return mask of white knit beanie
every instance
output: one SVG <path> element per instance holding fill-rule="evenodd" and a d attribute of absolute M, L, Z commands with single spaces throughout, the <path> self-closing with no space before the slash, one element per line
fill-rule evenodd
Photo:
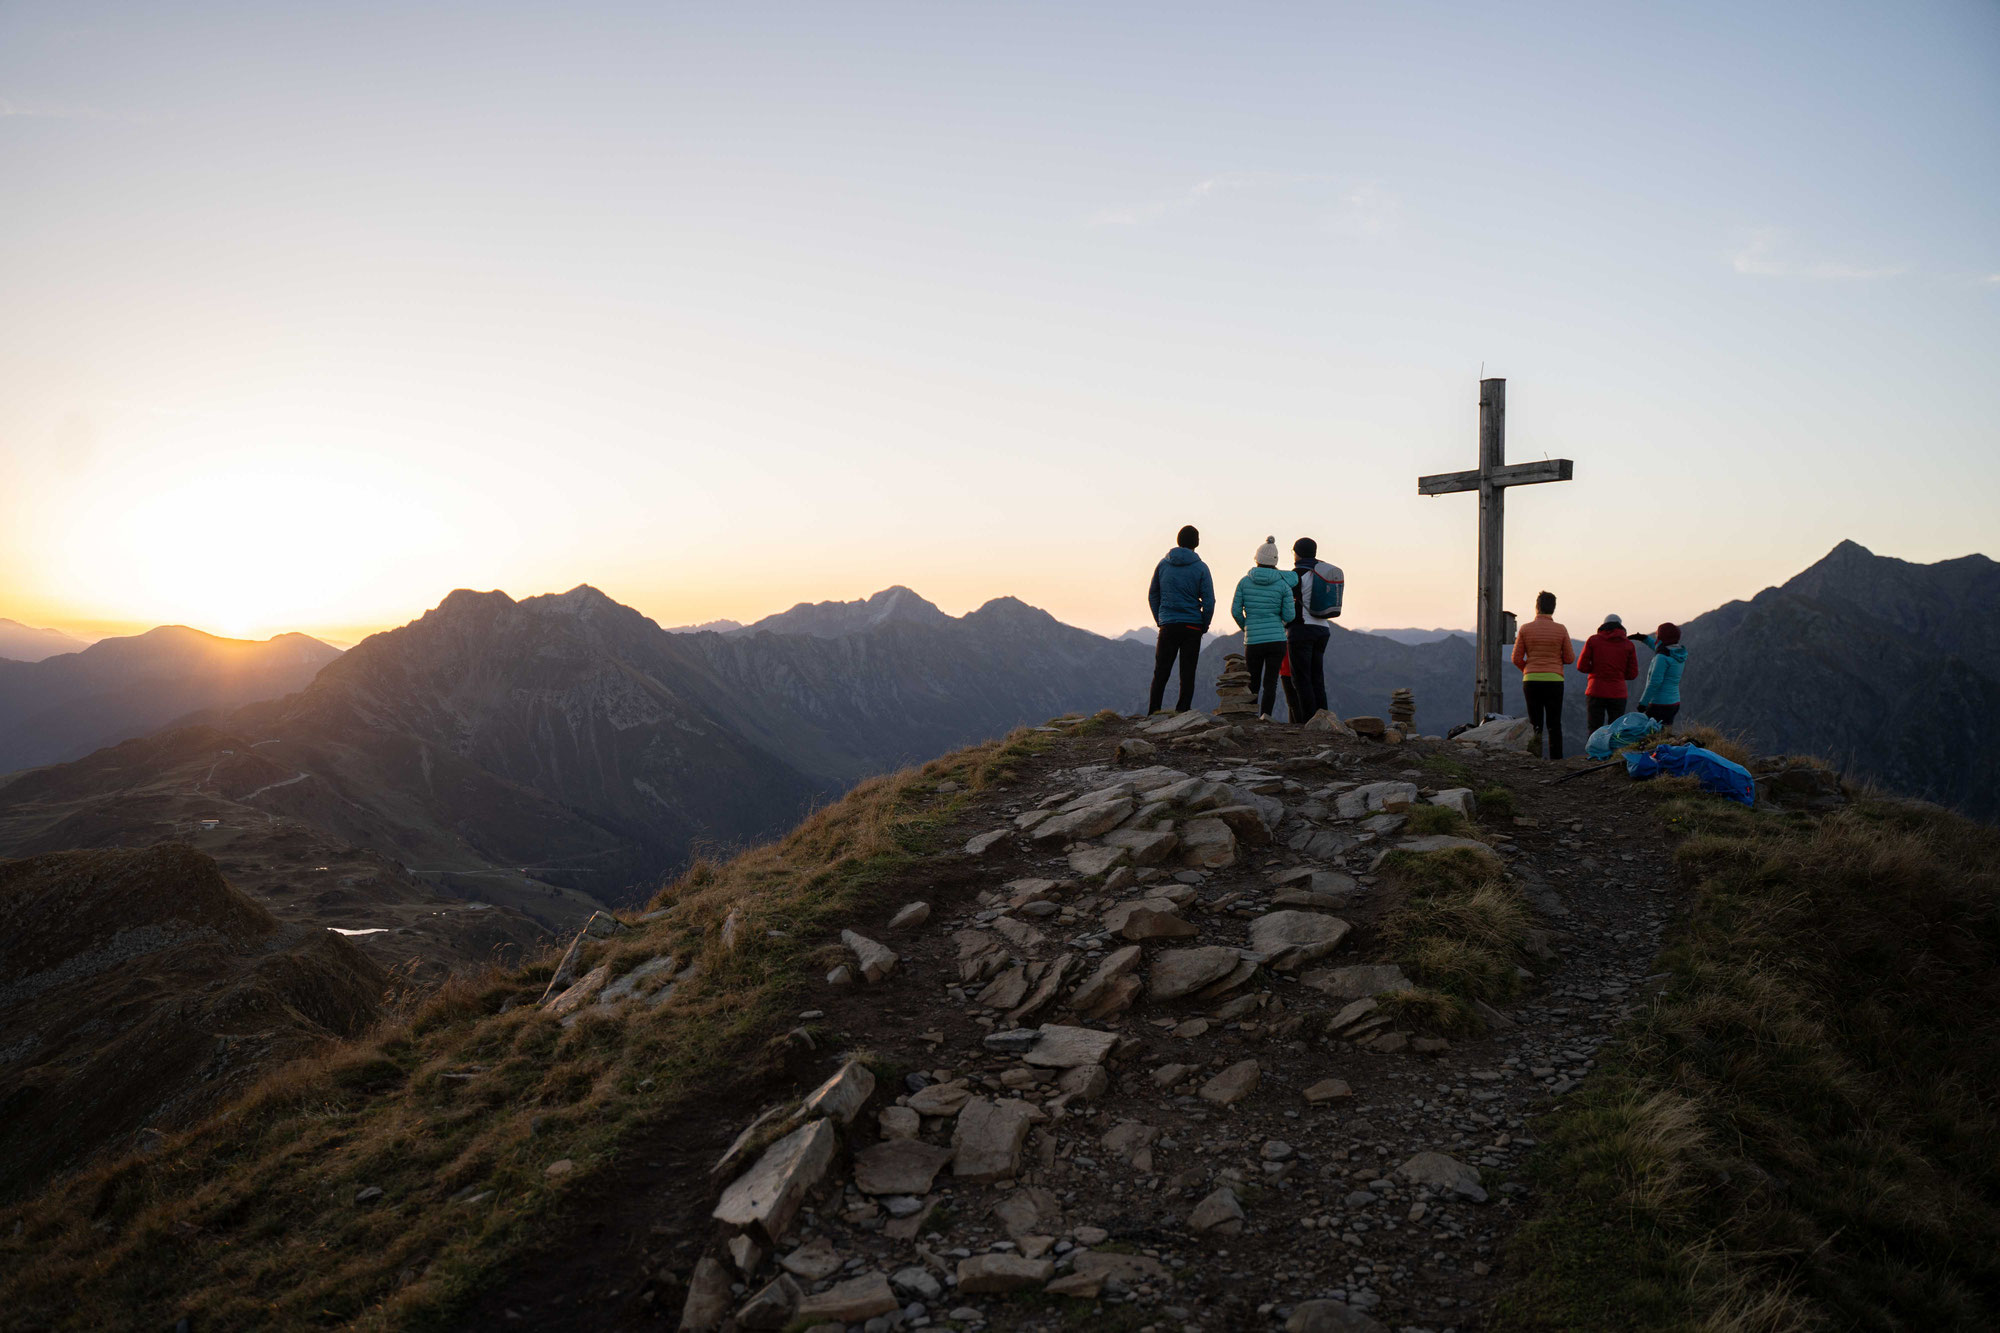
<path fill-rule="evenodd" d="M 1279 554 L 1274 535 L 1266 538 L 1264 543 L 1257 550 L 1255 559 L 1257 564 L 1261 566 L 1275 567 L 1278 563 Z"/>

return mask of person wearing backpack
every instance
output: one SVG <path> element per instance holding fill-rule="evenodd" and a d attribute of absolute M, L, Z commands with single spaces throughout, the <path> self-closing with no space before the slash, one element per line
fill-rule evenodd
<path fill-rule="evenodd" d="M 1286 653 L 1286 627 L 1296 616 L 1296 574 L 1276 569 L 1278 553 L 1274 537 L 1268 537 L 1256 552 L 1256 565 L 1237 585 L 1232 603 L 1232 616 L 1245 634 L 1245 660 L 1251 676 L 1251 686 L 1260 699 L 1259 721 L 1268 721 L 1275 706 L 1280 666 Z"/>
<path fill-rule="evenodd" d="M 1149 591 L 1149 603 L 1158 631 L 1155 666 L 1150 693 L 1149 714 L 1160 711 L 1167 682 L 1178 661 L 1180 675 L 1177 711 L 1186 713 L 1192 706 L 1198 657 L 1203 638 L 1208 633 L 1217 604 L 1210 570 L 1195 553 L 1199 540 L 1198 530 L 1191 524 L 1178 531 L 1177 544 L 1156 566 Z"/>
<path fill-rule="evenodd" d="M 1677 625 L 1669 622 L 1660 624 L 1654 635 L 1641 634 L 1633 636 L 1635 642 L 1644 644 L 1655 654 L 1649 668 L 1646 683 L 1638 703 L 1639 709 L 1663 727 L 1671 726 L 1681 706 L 1681 682 L 1688 655 Z"/>
<path fill-rule="evenodd" d="M 1317 544 L 1314 538 L 1303 537 L 1294 542 L 1295 615 L 1287 633 L 1292 680 L 1299 701 L 1293 721 L 1303 722 L 1329 706 L 1323 664 L 1330 639 L 1331 621 L 1339 616 L 1344 593 L 1344 575 L 1338 567 L 1317 559 Z"/>
<path fill-rule="evenodd" d="M 1637 677 L 1637 653 L 1617 614 L 1611 614 L 1587 641 L 1576 661 L 1576 668 L 1587 675 L 1586 693 L 1588 730 L 1592 732 L 1629 712 L 1627 683 Z"/>

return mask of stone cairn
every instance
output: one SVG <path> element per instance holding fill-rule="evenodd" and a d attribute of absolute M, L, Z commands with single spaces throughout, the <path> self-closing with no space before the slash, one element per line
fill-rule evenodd
<path fill-rule="evenodd" d="M 1220 702 L 1216 712 L 1216 716 L 1257 716 L 1258 702 L 1250 687 L 1251 678 L 1244 655 L 1233 653 L 1225 657 L 1223 671 L 1217 682 L 1217 691 Z"/>
<path fill-rule="evenodd" d="M 1414 704 L 1412 692 L 1407 688 L 1398 688 L 1392 692 L 1389 713 L 1391 723 L 1396 729 L 1408 733 L 1413 730 Z"/>

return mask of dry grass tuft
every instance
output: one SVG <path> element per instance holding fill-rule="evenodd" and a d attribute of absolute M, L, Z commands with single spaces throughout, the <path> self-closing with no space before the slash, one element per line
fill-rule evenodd
<path fill-rule="evenodd" d="M 1407 831 L 1413 835 L 1427 835 L 1436 834 L 1465 837 L 1474 836 L 1474 830 L 1462 814 L 1451 807 L 1439 805 L 1418 805 L 1410 808 L 1407 815 Z"/>
<path fill-rule="evenodd" d="M 1748 743 L 1739 736 L 1725 733 L 1707 724 L 1677 720 L 1676 725 L 1648 742 L 1647 749 L 1659 743 L 1690 743 L 1711 751 L 1738 764 L 1747 766 L 1750 762 L 1753 752 Z"/>
<path fill-rule="evenodd" d="M 1385 993 L 1377 997 L 1381 1009 L 1392 1017 L 1397 1026 L 1428 1035 L 1451 1036 L 1475 1036 L 1484 1030 L 1484 1024 L 1466 998 L 1430 988 L 1416 988 L 1403 991 Z"/>
<path fill-rule="evenodd" d="M 1509 821 L 1518 815 L 1518 806 L 1513 792 L 1503 785 L 1495 784 L 1482 789 L 1476 793 L 1478 815 L 1482 822 L 1497 822 Z"/>
<path fill-rule="evenodd" d="M 1519 990 L 1517 968 L 1529 926 L 1528 909 L 1505 881 L 1496 860 L 1468 847 L 1430 853 L 1394 852 L 1384 860 L 1382 870 L 1401 900 L 1385 917 L 1380 928 L 1395 957 L 1414 977 L 1443 992 L 1466 999 L 1503 1000 Z"/>

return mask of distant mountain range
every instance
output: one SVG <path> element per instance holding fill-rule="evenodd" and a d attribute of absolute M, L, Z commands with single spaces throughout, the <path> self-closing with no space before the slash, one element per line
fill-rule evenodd
<path fill-rule="evenodd" d="M 143 733 L 231 690 L 280 693 L 286 670 L 303 679 L 295 694 L 199 713 L 196 725 L 145 735 L 75 762 L 0 779 L 0 856 L 148 844 L 209 819 L 228 875 L 295 918 L 420 927 L 441 951 L 519 943 L 527 917 L 546 926 L 570 922 L 593 902 L 634 902 L 699 851 L 760 840 L 859 779 L 1063 713 L 1142 706 L 1152 646 L 1080 630 L 1009 597 L 956 618 L 900 586 L 861 601 L 805 604 L 733 631 L 670 632 L 590 587 L 517 601 L 501 592 L 456 591 L 414 623 L 370 637 L 342 656 L 299 635 L 248 646 L 169 629 L 35 664 L 0 663 L 0 706 L 20 709 L 22 673 L 60 673 L 93 656 L 121 661 L 158 636 L 217 666 L 200 691 L 174 672 L 93 670 L 93 685 L 44 710 L 110 739 Z M 1685 716 L 1745 734 L 1759 749 L 1821 754 L 1888 786 L 1995 817 L 2000 716 L 2000 567 L 1981 556 L 1924 567 L 1880 558 L 1848 542 L 1791 582 L 1690 621 Z M 1386 714 L 1392 689 L 1413 690 L 1419 730 L 1438 734 L 1468 719 L 1473 643 L 1458 634 L 1417 644 L 1335 627 L 1329 651 L 1329 693 L 1341 715 Z M 1201 654 L 1197 706 L 1211 706 L 1222 657 L 1242 640 L 1212 637 Z M 424 896 L 440 892 L 497 905 L 488 916 L 440 913 Z M 1573 752 L 1583 747 L 1581 681 L 1573 678 L 1567 707 Z M 129 698 L 125 723 L 88 701 Z M 312 888 L 314 872 L 339 879 L 339 892 Z"/>
<path fill-rule="evenodd" d="M 903 588 L 859 602 L 803 605 L 735 633 L 672 634 L 588 586 L 517 602 L 503 593 L 456 591 L 415 623 L 371 637 L 331 662 L 299 694 L 207 717 L 203 726 L 131 741 L 90 760 L 0 779 L 0 856 L 61 845 L 113 846 L 157 838 L 163 809 L 136 796 L 202 790 L 205 815 L 235 826 L 278 818 L 307 825 L 332 843 L 370 849 L 410 872 L 534 914 L 536 884 L 569 887 L 611 902 L 639 898 L 702 847 L 740 845 L 791 825 L 804 810 L 864 777 L 1064 712 L 1130 705 L 1143 687 L 1150 653 L 1070 626 L 1008 597 L 956 619 Z"/>
<path fill-rule="evenodd" d="M 1389 638 L 1405 644 L 1416 645 L 1438 642 L 1453 636 L 1460 636 L 1470 640 L 1476 640 L 1475 632 L 1468 630 L 1400 628 L 1376 628 L 1362 631 L 1366 633 Z"/>
<path fill-rule="evenodd" d="M 86 642 L 56 630 L 29 626 L 7 618 L 0 618 L 0 659 L 22 662 L 37 662 L 54 655 L 78 652 L 89 646 Z"/>
<path fill-rule="evenodd" d="M 340 652 L 304 634 L 283 634 L 262 642 L 218 638 L 183 626 L 163 626 L 137 636 L 108 638 L 77 651 L 49 656 L 37 661 L 0 661 L 0 773 L 72 759 L 204 710 L 229 709 L 300 690 Z"/>

